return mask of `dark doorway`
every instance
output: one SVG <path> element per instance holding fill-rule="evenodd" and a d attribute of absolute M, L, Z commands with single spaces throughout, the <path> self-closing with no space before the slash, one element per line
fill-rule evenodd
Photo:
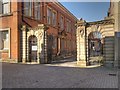
<path fill-rule="evenodd" d="M 29 39 L 29 62 L 37 62 L 37 37 L 33 35 L 34 36 L 30 36 Z"/>

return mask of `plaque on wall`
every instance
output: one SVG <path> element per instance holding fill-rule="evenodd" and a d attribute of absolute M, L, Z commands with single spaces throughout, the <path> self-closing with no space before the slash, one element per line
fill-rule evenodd
<path fill-rule="evenodd" d="M 32 51 L 37 51 L 37 46 L 32 46 Z"/>

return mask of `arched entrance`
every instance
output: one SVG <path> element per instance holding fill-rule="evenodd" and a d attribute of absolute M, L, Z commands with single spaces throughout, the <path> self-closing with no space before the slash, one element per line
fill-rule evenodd
<path fill-rule="evenodd" d="M 29 62 L 37 62 L 37 37 L 33 35 L 29 37 Z"/>
<path fill-rule="evenodd" d="M 96 31 L 92 32 L 88 35 L 88 60 L 89 62 L 92 61 L 98 60 L 98 57 L 101 57 L 103 54 L 103 45 L 102 34 L 100 32 Z"/>
<path fill-rule="evenodd" d="M 77 39 L 77 64 L 81 66 L 98 65 L 98 66 L 101 65 L 111 65 L 109 66 L 113 65 L 114 61 L 114 50 L 115 52 L 114 45 L 114 41 L 115 39 L 114 34 L 115 36 L 114 31 L 114 21 L 113 19 L 97 21 L 95 22 L 86 22 L 86 21 L 81 19 L 81 20 L 77 22 L 77 31 L 76 35 Z"/>

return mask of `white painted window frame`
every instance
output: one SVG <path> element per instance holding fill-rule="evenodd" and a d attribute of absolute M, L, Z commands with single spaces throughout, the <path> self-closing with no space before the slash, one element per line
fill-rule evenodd
<path fill-rule="evenodd" d="M 9 53 L 9 59 L 11 57 L 10 52 L 11 54 L 11 47 L 10 49 L 11 45 L 10 46 L 11 42 L 11 29 L 9 28 L 3 28 L 5 29 L 0 29 L 0 33 L 2 31 L 8 31 L 8 36 L 9 34 L 8 38 L 9 36 L 9 48 L 7 49 Z M 2 52 L 3 51 L 7 51 L 3 49 L 4 50 L 0 50 Z"/>

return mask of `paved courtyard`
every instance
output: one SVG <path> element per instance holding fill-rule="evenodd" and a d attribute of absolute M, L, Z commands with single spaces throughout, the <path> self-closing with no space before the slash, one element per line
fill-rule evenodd
<path fill-rule="evenodd" d="M 2 84 L 3 88 L 118 88 L 118 73 L 116 69 L 107 68 L 102 66 L 103 67 L 89 68 L 85 68 L 75 67 L 69 66 L 68 68 L 67 64 L 64 63 L 64 65 L 60 64 L 62 65 L 56 64 L 58 65 L 52 64 L 45 64 L 37 65 L 13 64 L 3 63 L 2 66 Z"/>

